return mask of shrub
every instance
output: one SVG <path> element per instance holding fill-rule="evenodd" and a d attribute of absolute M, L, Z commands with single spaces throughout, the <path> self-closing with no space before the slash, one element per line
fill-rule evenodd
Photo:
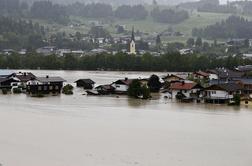
<path fill-rule="evenodd" d="M 129 85 L 128 94 L 131 97 L 137 98 L 148 99 L 150 98 L 150 90 L 146 85 L 142 86 L 140 81 L 138 80 L 133 80 L 131 84 Z"/>
<path fill-rule="evenodd" d="M 150 91 L 153 92 L 159 92 L 162 86 L 162 82 L 161 84 L 160 79 L 157 75 L 153 75 L 149 78 L 148 85 L 150 87 Z"/>
<path fill-rule="evenodd" d="M 234 104 L 236 105 L 240 105 L 241 99 L 241 98 L 239 94 L 235 94 L 237 95 L 234 95 Z"/>
<path fill-rule="evenodd" d="M 73 93 L 73 89 L 74 87 L 72 85 L 68 84 L 67 85 L 63 87 L 63 89 L 62 93 L 66 95 L 72 95 Z"/>
<path fill-rule="evenodd" d="M 18 94 L 22 93 L 22 90 L 19 88 L 13 88 L 13 92 L 14 94 Z"/>
<path fill-rule="evenodd" d="M 8 95 L 8 89 L 4 88 L 3 90 L 2 88 L 2 93 L 6 95 L 7 93 Z"/>

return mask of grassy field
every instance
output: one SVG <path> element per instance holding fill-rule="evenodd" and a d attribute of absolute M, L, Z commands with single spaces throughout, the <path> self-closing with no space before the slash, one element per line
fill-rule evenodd
<path fill-rule="evenodd" d="M 190 13 L 190 18 L 183 22 L 179 24 L 166 24 L 158 23 L 154 22 L 150 16 L 145 20 L 135 21 L 137 20 L 122 20 L 116 19 L 106 20 L 102 19 L 100 20 L 90 19 L 78 17 L 72 17 L 70 18 L 73 24 L 78 24 L 78 26 L 71 27 L 70 25 L 66 26 L 61 25 L 53 23 L 49 23 L 45 21 L 38 20 L 34 20 L 34 21 L 46 26 L 50 28 L 51 33 L 60 32 L 64 32 L 73 34 L 78 31 L 82 33 L 87 33 L 91 27 L 90 22 L 95 21 L 99 21 L 104 23 L 104 27 L 113 35 L 115 35 L 115 25 L 119 24 L 126 25 L 127 29 L 129 30 L 134 26 L 136 30 L 137 30 L 151 34 L 154 34 L 162 32 L 166 30 L 170 27 L 172 27 L 174 31 L 179 32 L 177 31 L 181 32 L 185 35 L 182 37 L 168 37 L 162 40 L 168 41 L 166 42 L 177 41 L 182 42 L 186 41 L 190 36 L 191 38 L 191 33 L 193 28 L 206 27 L 204 26 L 210 25 L 225 19 L 231 15 L 229 14 L 204 13 L 195 11 Z M 246 17 L 250 19 L 250 17 Z"/>

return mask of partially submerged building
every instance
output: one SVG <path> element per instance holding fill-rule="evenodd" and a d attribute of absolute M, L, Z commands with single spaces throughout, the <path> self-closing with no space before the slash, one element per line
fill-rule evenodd
<path fill-rule="evenodd" d="M 44 77 L 38 77 L 34 79 L 27 82 L 27 93 L 30 94 L 51 94 L 49 93 L 56 94 L 60 94 L 63 87 L 63 83 L 66 81 L 63 78 L 59 77 L 51 77 L 48 76 Z"/>

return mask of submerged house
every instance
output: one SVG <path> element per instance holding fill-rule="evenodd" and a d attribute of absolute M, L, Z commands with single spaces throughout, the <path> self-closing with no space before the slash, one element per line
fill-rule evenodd
<path fill-rule="evenodd" d="M 198 71 L 193 73 L 193 78 L 196 79 L 205 79 L 205 80 L 209 79 L 210 74 L 202 71 Z"/>
<path fill-rule="evenodd" d="M 30 94 L 49 94 L 51 93 L 56 94 L 60 94 L 63 86 L 63 84 L 65 81 L 63 78 L 59 77 L 51 77 L 48 76 L 44 77 L 38 77 L 35 79 L 28 81 L 26 85 L 27 85 L 27 93 Z"/>
<path fill-rule="evenodd" d="M 178 82 L 184 80 L 184 79 L 176 75 L 172 74 L 168 74 L 168 75 L 162 78 L 164 82 L 172 83 L 173 82 Z"/>
<path fill-rule="evenodd" d="M 231 100 L 233 99 L 235 94 L 241 94 L 242 88 L 242 86 L 238 84 L 234 83 L 227 83 L 225 84 L 221 84 L 211 85 L 211 86 L 204 89 L 205 93 L 205 102 L 208 103 L 213 103 L 220 104 L 227 103 Z"/>
<path fill-rule="evenodd" d="M 89 79 L 80 79 L 76 81 L 75 82 L 78 88 L 79 87 L 83 87 L 85 89 L 93 89 L 95 82 L 93 80 Z"/>
<path fill-rule="evenodd" d="M 30 72 L 20 72 L 18 73 L 14 73 L 8 76 L 8 78 L 14 78 L 15 80 L 19 80 L 20 83 L 25 85 L 27 82 L 36 78 L 36 76 Z"/>
<path fill-rule="evenodd" d="M 228 81 L 230 80 L 237 79 L 241 78 L 245 76 L 245 73 L 244 72 L 236 71 L 231 70 L 223 68 L 218 68 L 214 70 L 211 70 L 211 73 L 216 75 L 217 76 L 219 80 L 224 80 Z"/>
<path fill-rule="evenodd" d="M 120 94 L 126 94 L 128 90 L 129 86 L 133 80 L 134 79 L 132 79 L 124 78 L 126 79 L 118 80 L 117 81 L 112 83 L 111 86 L 115 88 L 115 93 Z"/>
<path fill-rule="evenodd" d="M 11 89 L 13 84 L 14 83 L 20 82 L 19 81 L 13 78 L 0 78 L 0 89 Z"/>
<path fill-rule="evenodd" d="M 113 94 L 115 92 L 115 88 L 111 85 L 101 85 L 95 88 L 95 90 L 101 95 L 106 95 Z"/>
<path fill-rule="evenodd" d="M 240 85 L 241 87 L 242 85 L 242 93 L 244 96 L 248 96 L 252 94 L 252 78 L 241 78 L 239 79 L 235 79 L 234 82 Z"/>
<path fill-rule="evenodd" d="M 196 98 L 200 97 L 200 93 L 203 88 L 203 87 L 198 84 L 194 82 L 174 82 L 176 83 L 172 83 L 170 87 L 170 91 L 171 91 L 172 98 Z"/>

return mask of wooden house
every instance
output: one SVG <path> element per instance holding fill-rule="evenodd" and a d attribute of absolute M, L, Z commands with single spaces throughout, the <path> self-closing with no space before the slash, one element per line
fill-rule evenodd
<path fill-rule="evenodd" d="M 95 82 L 93 80 L 89 79 L 80 79 L 76 81 L 75 82 L 78 88 L 79 87 L 83 87 L 85 89 L 93 89 Z"/>
<path fill-rule="evenodd" d="M 13 78 L 0 78 L 0 89 L 11 89 L 12 88 L 12 84 L 15 83 L 19 82 L 19 81 Z"/>
<path fill-rule="evenodd" d="M 28 81 L 36 79 L 36 77 L 33 73 L 29 72 L 21 72 L 17 73 L 14 73 L 8 76 L 8 78 L 12 78 L 19 81 L 19 86 L 21 86 L 25 88 L 26 86 L 26 84 Z"/>
<path fill-rule="evenodd" d="M 241 85 L 242 87 L 242 93 L 244 96 L 248 96 L 252 94 L 252 78 L 241 78 L 239 79 L 234 79 L 233 82 L 234 82 Z"/>
<path fill-rule="evenodd" d="M 199 80 L 205 79 L 205 80 L 209 79 L 210 74 L 202 71 L 198 71 L 193 73 L 193 78 L 196 79 L 201 79 Z"/>
<path fill-rule="evenodd" d="M 38 77 L 35 79 L 31 80 L 27 82 L 27 93 L 30 94 L 51 94 L 49 93 L 56 94 L 60 94 L 63 86 L 63 84 L 65 81 L 63 78 L 59 77 L 51 77 L 47 76 L 45 77 Z"/>
<path fill-rule="evenodd" d="M 168 75 L 162 78 L 164 82 L 168 82 L 169 83 L 183 81 L 184 79 L 183 78 L 178 76 L 174 74 L 168 74 Z"/>

